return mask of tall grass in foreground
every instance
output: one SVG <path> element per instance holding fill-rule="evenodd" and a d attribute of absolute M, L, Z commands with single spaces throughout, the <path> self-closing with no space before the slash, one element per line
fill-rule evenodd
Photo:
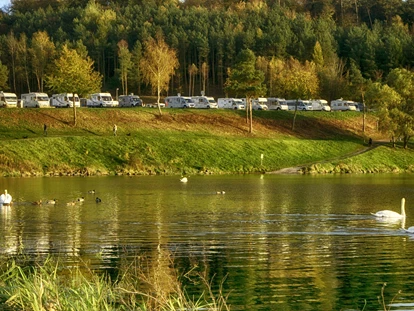
<path fill-rule="evenodd" d="M 220 286 L 217 294 L 213 293 L 211 284 L 202 274 L 197 274 L 197 281 L 204 285 L 205 291 L 197 297 L 190 297 L 184 288 L 170 260 L 160 259 L 165 257 L 159 256 L 159 260 L 148 266 L 142 259 L 138 258 L 127 264 L 123 264 L 116 279 L 112 279 L 104 273 L 94 272 L 84 265 L 68 268 L 57 260 L 52 258 L 37 262 L 33 265 L 19 265 L 16 260 L 6 261 L 1 264 L 0 277 L 0 309 L 10 311 L 19 310 L 42 311 L 77 311 L 146 310 L 168 311 L 173 310 L 230 310 Z"/>

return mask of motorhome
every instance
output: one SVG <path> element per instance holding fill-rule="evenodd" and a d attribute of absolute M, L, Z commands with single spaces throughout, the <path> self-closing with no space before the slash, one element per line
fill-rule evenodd
<path fill-rule="evenodd" d="M 218 108 L 231 109 L 237 110 L 241 110 L 245 109 L 245 105 L 243 101 L 241 99 L 233 98 L 219 98 L 218 101 Z"/>
<path fill-rule="evenodd" d="M 49 98 L 47 94 L 45 93 L 41 93 L 34 92 L 30 93 L 24 94 L 21 95 L 22 105 L 23 108 L 27 108 L 31 107 L 36 108 L 43 108 L 50 107 Z"/>
<path fill-rule="evenodd" d="M 181 96 L 169 96 L 164 99 L 165 106 L 171 108 L 195 108 L 195 104 L 193 99 L 191 97 Z"/>
<path fill-rule="evenodd" d="M 118 107 L 119 103 L 115 99 L 114 101 L 110 93 L 93 93 L 87 100 L 87 107 Z"/>
<path fill-rule="evenodd" d="M 73 95 L 73 93 L 62 93 L 60 94 L 53 94 L 50 99 L 50 106 L 59 108 L 61 107 L 65 107 L 70 108 L 68 107 L 73 107 L 74 102 L 75 103 L 75 107 L 80 107 L 80 100 L 78 95 L 77 94 Z"/>
<path fill-rule="evenodd" d="M 217 103 L 214 99 L 213 97 L 201 96 L 192 97 L 193 101 L 194 99 L 195 108 L 199 108 L 216 109 L 218 108 L 218 104 Z"/>
<path fill-rule="evenodd" d="M 356 106 L 356 102 L 349 100 L 343 100 L 342 98 L 340 99 L 339 99 L 331 101 L 331 110 L 334 111 L 355 111 L 357 110 Z"/>
<path fill-rule="evenodd" d="M 252 102 L 252 109 L 255 110 L 268 110 L 267 102 L 267 98 L 260 97 L 256 99 L 253 99 Z"/>
<path fill-rule="evenodd" d="M 122 107 L 144 107 L 144 104 L 142 100 L 138 95 L 131 94 L 129 95 L 120 95 L 119 98 L 119 106 Z"/>
<path fill-rule="evenodd" d="M 329 106 L 327 101 L 323 99 L 317 99 L 315 100 L 311 100 L 311 103 L 314 111 L 331 111 L 331 107 Z"/>
<path fill-rule="evenodd" d="M 288 110 L 288 106 L 285 99 L 283 98 L 267 98 L 267 105 L 269 110 Z"/>
<path fill-rule="evenodd" d="M 308 100 L 292 99 L 294 100 L 287 100 L 286 102 L 288 106 L 289 110 L 294 110 L 296 109 L 302 111 L 309 111 L 313 110 L 313 108 L 312 103 Z"/>
<path fill-rule="evenodd" d="M 14 108 L 18 106 L 17 105 L 18 99 L 16 94 L 14 93 L 7 93 L 2 91 L 1 93 L 0 91 L 0 107 L 10 108 Z"/>

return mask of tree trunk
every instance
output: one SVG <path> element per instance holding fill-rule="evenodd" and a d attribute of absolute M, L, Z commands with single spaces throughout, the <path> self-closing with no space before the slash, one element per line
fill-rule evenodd
<path fill-rule="evenodd" d="M 157 94 L 158 98 L 157 96 L 157 105 L 159 112 L 159 114 L 161 117 L 162 113 L 160 105 L 160 92 L 161 92 L 160 88 L 160 84 L 158 82 Z"/>
<path fill-rule="evenodd" d="M 249 133 L 252 133 L 253 132 L 252 121 L 252 102 L 250 98 L 249 103 L 250 118 L 250 122 Z"/>
<path fill-rule="evenodd" d="M 295 103 L 295 108 L 294 115 L 292 123 L 292 131 L 296 130 L 295 129 L 295 125 L 297 113 L 297 109 L 298 101 L 297 99 Z"/>
<path fill-rule="evenodd" d="M 77 116 L 76 112 L 75 97 L 75 93 L 73 93 L 73 119 L 74 117 L 73 122 L 75 127 L 77 124 Z"/>

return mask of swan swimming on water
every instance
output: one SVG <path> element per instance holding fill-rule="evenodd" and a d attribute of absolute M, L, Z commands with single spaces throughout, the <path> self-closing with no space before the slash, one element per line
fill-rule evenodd
<path fill-rule="evenodd" d="M 187 177 L 183 177 L 179 180 L 184 183 L 188 182 L 188 178 Z"/>
<path fill-rule="evenodd" d="M 393 211 L 388 210 L 384 210 L 376 212 L 371 214 L 375 216 L 375 217 L 383 219 L 405 219 L 406 215 L 405 210 L 405 198 L 402 198 L 401 201 L 401 214 L 398 213 Z"/>
<path fill-rule="evenodd" d="M 8 193 L 6 189 L 4 193 L 5 194 L 0 195 L 0 205 L 8 205 L 12 203 L 12 196 L 9 194 Z"/>

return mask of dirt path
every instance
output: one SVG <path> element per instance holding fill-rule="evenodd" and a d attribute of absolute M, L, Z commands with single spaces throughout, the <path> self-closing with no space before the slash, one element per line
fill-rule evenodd
<path fill-rule="evenodd" d="M 299 166 L 284 168 L 281 169 L 276 171 L 268 172 L 265 174 L 302 174 L 302 172 L 305 167 L 309 167 L 310 165 L 329 162 L 353 157 L 357 155 L 362 154 L 369 151 L 374 149 L 382 145 L 386 145 L 390 142 L 384 141 L 376 141 L 370 146 L 365 147 L 357 151 L 335 158 L 306 164 Z"/>

